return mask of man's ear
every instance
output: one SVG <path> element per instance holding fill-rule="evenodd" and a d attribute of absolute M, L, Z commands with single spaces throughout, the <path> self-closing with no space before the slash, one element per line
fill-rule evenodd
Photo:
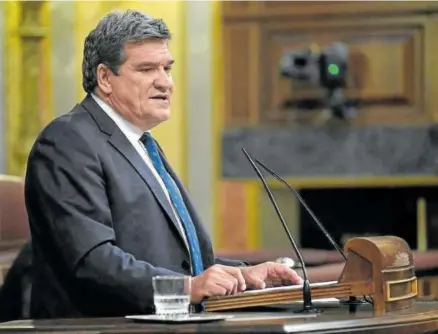
<path fill-rule="evenodd" d="M 111 77 L 112 72 L 111 71 L 107 66 L 103 64 L 99 64 L 97 68 L 97 84 L 101 91 L 105 94 L 109 94 L 112 92 Z"/>

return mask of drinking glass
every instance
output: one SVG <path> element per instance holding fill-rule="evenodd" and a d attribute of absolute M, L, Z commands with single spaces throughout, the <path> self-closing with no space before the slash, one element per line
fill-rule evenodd
<path fill-rule="evenodd" d="M 188 315 L 189 311 L 191 290 L 191 277 L 182 275 L 180 276 L 157 276 L 153 277 L 154 302 L 155 308 L 155 313 L 158 315 Z"/>

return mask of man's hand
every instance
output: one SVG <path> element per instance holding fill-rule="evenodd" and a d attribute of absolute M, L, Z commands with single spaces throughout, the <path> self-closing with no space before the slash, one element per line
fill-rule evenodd
<path fill-rule="evenodd" d="M 229 295 L 244 291 L 249 287 L 255 289 L 262 289 L 267 286 L 276 286 L 298 284 L 303 284 L 303 279 L 293 270 L 283 264 L 272 262 L 266 262 L 258 265 L 247 267 L 235 267 L 219 265 L 215 265 L 209 268 L 198 276 L 192 278 L 191 287 L 191 303 L 196 304 L 200 303 L 204 298 L 208 297 Z"/>
<path fill-rule="evenodd" d="M 295 284 L 299 285 L 303 284 L 303 280 L 295 271 L 284 264 L 277 263 L 273 262 L 266 262 L 258 265 L 240 268 L 246 283 L 249 288 L 258 289 L 262 289 L 268 286 L 274 286 L 291 285 Z"/>
<path fill-rule="evenodd" d="M 206 297 L 229 295 L 238 292 L 246 291 L 246 286 L 244 276 L 242 275 L 241 268 L 220 265 L 216 264 L 206 270 L 198 276 L 192 278 L 191 285 L 191 303 L 198 304 Z"/>

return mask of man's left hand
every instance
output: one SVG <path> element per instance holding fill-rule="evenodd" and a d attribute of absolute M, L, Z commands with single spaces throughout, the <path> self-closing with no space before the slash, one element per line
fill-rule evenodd
<path fill-rule="evenodd" d="M 303 280 L 295 271 L 284 264 L 272 262 L 267 262 L 253 266 L 245 267 L 240 269 L 246 282 L 247 287 L 253 289 L 262 289 L 268 286 L 299 285 L 303 284 Z"/>

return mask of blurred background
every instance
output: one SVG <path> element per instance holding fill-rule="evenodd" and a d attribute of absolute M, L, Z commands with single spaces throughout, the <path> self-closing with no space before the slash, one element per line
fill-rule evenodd
<path fill-rule="evenodd" d="M 28 238 L 28 229 L 23 201 L 22 184 L 28 153 L 39 131 L 55 117 L 68 111 L 85 96 L 81 84 L 81 67 L 84 38 L 104 14 L 115 9 L 138 9 L 165 21 L 173 34 L 170 48 L 176 61 L 173 74 L 176 85 L 171 120 L 153 131 L 169 160 L 187 186 L 219 253 L 231 256 L 247 256 L 260 259 L 292 254 L 288 240 L 261 184 L 242 152 L 242 148 L 266 164 L 294 186 L 340 245 L 353 236 L 394 235 L 404 238 L 415 251 L 426 252 L 438 247 L 438 42 L 438 2 L 408 1 L 399 2 L 231 1 L 6 1 L 0 3 L 0 66 L 3 74 L 0 78 L 0 197 L 0 245 L 5 274 L 22 243 Z M 340 258 L 292 193 L 272 178 L 267 179 L 297 243 L 303 248 L 317 251 L 316 263 Z M 438 294 L 438 286 L 433 284 L 421 291 L 426 295 Z"/>

